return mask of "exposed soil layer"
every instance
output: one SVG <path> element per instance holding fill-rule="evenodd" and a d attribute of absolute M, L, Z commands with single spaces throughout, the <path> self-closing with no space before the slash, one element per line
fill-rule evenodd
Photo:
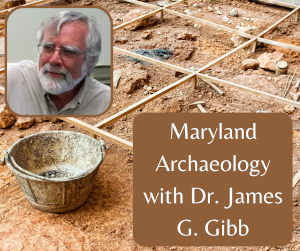
<path fill-rule="evenodd" d="M 133 152 L 107 141 L 109 148 L 97 175 L 94 186 L 86 203 L 75 211 L 63 214 L 44 213 L 32 208 L 25 198 L 14 176 L 5 164 L 0 170 L 0 225 L 0 250 L 152 250 L 300 250 L 300 232 L 299 185 L 293 191 L 293 234 L 291 242 L 283 247 L 144 247 L 134 243 L 133 234 Z M 114 33 L 114 46 L 132 51 L 159 49 L 177 51 L 172 57 L 166 58 L 164 62 L 187 68 L 200 68 L 235 48 L 230 39 L 233 34 L 203 25 L 195 27 L 195 22 L 165 13 L 163 23 L 158 23 L 135 31 L 121 30 Z M 237 89 L 216 85 L 225 92 L 225 96 L 221 96 L 198 78 L 196 90 L 191 90 L 191 83 L 188 82 L 148 104 L 107 126 L 103 129 L 128 141 L 133 141 L 133 121 L 138 114 L 151 112 L 160 113 L 176 112 L 187 113 L 198 113 L 197 108 L 189 110 L 188 104 L 201 100 L 205 101 L 207 111 L 214 113 L 233 113 L 262 111 L 285 113 L 283 104 L 256 96 Z M 262 5 L 247 1 L 210 0 L 192 1 L 170 9 L 183 13 L 187 9 L 192 10 L 194 16 L 235 29 L 236 25 L 256 25 L 260 32 L 287 14 L 290 10 L 274 6 Z M 289 72 L 293 72 L 299 64 L 299 52 L 270 45 L 264 45 L 252 53 L 250 47 L 242 50 L 207 70 L 206 74 L 273 94 L 282 96 L 286 77 L 276 78 L 273 72 L 260 69 L 242 71 L 241 63 L 244 59 L 257 57 L 265 52 L 282 52 L 285 60 L 289 63 Z M 148 73 L 147 84 L 154 90 L 159 90 L 179 80 L 183 75 L 175 77 L 175 71 L 147 63 L 142 64 L 130 61 L 126 57 L 114 52 L 113 65 L 114 70 L 123 70 L 127 67 L 139 67 Z M 19 129 L 14 126 L 0 130 L 0 159 L 5 151 L 20 138 L 34 133 L 55 130 L 64 130 L 88 133 L 64 122 L 42 122 L 36 123 L 28 129 Z M 106 118 L 148 96 L 143 87 L 138 87 L 128 95 L 122 90 L 124 86 L 120 85 L 114 89 L 112 108 L 102 116 L 94 118 L 82 118 L 84 122 L 94 125 Z M 264 37 L 299 46 L 300 31 L 299 20 L 295 22 L 292 17 Z M 101 6 L 109 11 L 113 19 L 124 16 L 133 9 L 147 10 L 146 8 L 126 3 L 120 3 L 116 0 L 91 0 L 92 5 Z M 300 168 L 300 112 L 297 108 L 290 116 L 293 122 L 293 171 L 294 175 Z M 45 5 L 58 5 L 81 6 L 83 1 L 70 2 L 57 0 Z M 229 17 L 230 23 L 222 21 L 222 17 L 230 12 L 234 8 L 238 8 L 240 14 L 238 18 Z M 177 40 L 178 35 L 184 32 L 190 32 L 196 36 L 195 40 Z M 152 30 L 152 36 L 148 39 L 142 39 L 142 33 L 147 30 Z M 194 50 L 188 57 L 183 57 L 187 47 Z M 223 14 L 219 18 L 214 7 L 218 7 Z M 117 40 L 123 36 L 128 41 L 122 44 Z M 4 73 L 0 77 L 0 86 L 4 86 Z M 4 67 L 4 60 L 0 57 L 0 68 Z M 4 95 L 0 95 L 0 104 L 4 103 Z M 292 99 L 292 90 L 286 97 Z M 192 8 L 195 3 L 199 4 L 199 8 Z M 208 12 L 208 5 L 215 10 Z M 294 77 L 300 78 L 299 70 Z M 252 18 L 248 22 L 244 18 Z M 153 0 L 149 4 L 156 4 Z"/>

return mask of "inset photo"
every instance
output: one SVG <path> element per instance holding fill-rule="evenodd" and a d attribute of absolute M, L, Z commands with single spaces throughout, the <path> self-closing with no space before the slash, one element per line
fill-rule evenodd
<path fill-rule="evenodd" d="M 99 8 L 69 8 L 25 7 L 14 10 L 7 19 L 6 43 L 6 102 L 10 110 L 17 115 L 32 116 L 97 116 L 108 110 L 112 101 L 111 81 L 112 77 L 112 23 L 108 12 Z"/>

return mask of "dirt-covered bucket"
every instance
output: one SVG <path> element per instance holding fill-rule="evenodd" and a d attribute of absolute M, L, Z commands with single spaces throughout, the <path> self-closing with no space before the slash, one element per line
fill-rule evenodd
<path fill-rule="evenodd" d="M 13 144 L 4 154 L 4 158 L 7 165 L 15 175 L 26 197 L 32 206 L 37 209 L 48 212 L 57 213 L 61 213 L 73 210 L 82 205 L 87 199 L 92 188 L 93 183 L 99 167 L 105 156 L 105 148 L 104 143 L 84 134 L 65 131 L 53 132 L 46 132 L 34 134 L 26 137 Z"/>

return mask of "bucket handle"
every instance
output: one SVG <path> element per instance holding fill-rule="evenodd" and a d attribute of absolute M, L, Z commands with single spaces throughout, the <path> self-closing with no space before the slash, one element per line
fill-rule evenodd
<path fill-rule="evenodd" d="M 5 161 L 6 163 L 11 165 L 11 167 L 12 167 L 22 174 L 27 175 L 31 177 L 33 177 L 39 180 L 40 181 L 44 180 L 53 181 L 48 178 L 40 176 L 23 169 L 20 167 L 18 165 L 15 161 L 13 157 L 9 155 L 7 151 L 4 151 Z"/>
<path fill-rule="evenodd" d="M 9 156 L 8 151 L 4 151 L 4 156 L 6 163 L 7 163 L 11 164 L 14 169 L 15 167 L 15 169 L 23 174 L 26 174 L 31 176 L 35 174 L 32 174 L 32 173 L 25 170 L 19 167 L 12 156 Z"/>
<path fill-rule="evenodd" d="M 108 148 L 107 144 L 106 146 L 103 140 L 101 138 L 100 140 L 100 145 L 102 156 L 102 162 L 104 160 L 105 154 L 105 150 L 109 149 Z"/>

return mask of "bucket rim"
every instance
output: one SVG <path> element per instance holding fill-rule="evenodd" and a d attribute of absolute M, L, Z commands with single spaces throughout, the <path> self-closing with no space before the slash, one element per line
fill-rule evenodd
<path fill-rule="evenodd" d="M 12 144 L 8 150 L 4 153 L 5 162 L 11 171 L 17 175 L 22 177 L 26 179 L 37 181 L 50 182 L 58 183 L 59 182 L 70 182 L 85 177 L 91 173 L 96 169 L 99 167 L 103 160 L 105 155 L 105 148 L 104 144 L 102 140 L 99 141 L 88 135 L 81 133 L 77 132 L 65 131 L 44 131 L 46 132 L 41 132 L 29 135 L 25 137 L 20 139 L 16 142 Z M 13 162 L 9 159 L 13 156 L 10 156 L 12 149 L 22 142 L 22 141 L 27 140 L 37 135 L 48 134 L 76 134 L 82 136 L 87 137 L 91 140 L 99 144 L 101 150 L 101 154 L 99 154 L 99 160 L 90 168 L 86 171 L 76 176 L 60 178 L 49 178 L 37 175 L 35 175 L 39 177 L 32 176 L 21 172 L 15 168 L 11 162 Z M 18 166 L 16 167 L 22 170 L 25 170 L 21 167 L 14 161 L 14 163 Z"/>

